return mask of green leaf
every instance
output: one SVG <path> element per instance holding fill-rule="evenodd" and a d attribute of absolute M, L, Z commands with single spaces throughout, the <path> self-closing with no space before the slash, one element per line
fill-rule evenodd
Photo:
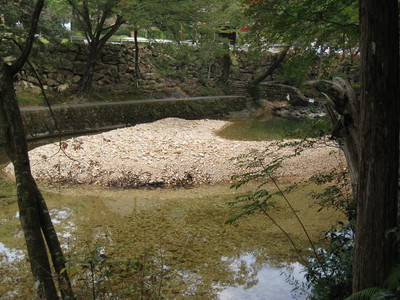
<path fill-rule="evenodd" d="M 346 300 L 355 300 L 355 299 L 359 300 L 360 298 L 362 299 L 366 299 L 366 300 L 370 299 L 375 295 L 382 291 L 383 291 L 383 289 L 378 287 L 371 287 L 373 288 L 368 288 L 353 294 L 345 299 Z"/>

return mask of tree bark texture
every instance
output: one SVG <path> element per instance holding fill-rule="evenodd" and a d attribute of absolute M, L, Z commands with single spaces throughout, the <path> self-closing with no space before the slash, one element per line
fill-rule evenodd
<path fill-rule="evenodd" d="M 21 49 L 21 54 L 13 64 L 8 65 L 0 57 L 0 125 L 3 130 L 7 154 L 13 164 L 16 181 L 18 202 L 21 225 L 24 233 L 32 272 L 39 299 L 59 299 L 54 282 L 53 275 L 47 253 L 49 249 L 53 260 L 53 265 L 57 273 L 60 290 L 63 299 L 75 299 L 68 275 L 65 269 L 65 261 L 57 235 L 50 218 L 49 212 L 42 196 L 31 173 L 27 144 L 24 127 L 14 88 L 14 77 L 27 61 L 31 51 L 44 0 L 37 0 L 32 16 L 30 27 L 24 45 Z"/>
<path fill-rule="evenodd" d="M 361 88 L 359 132 L 359 173 L 356 198 L 357 216 L 354 263 L 353 268 L 353 293 L 369 287 L 381 286 L 391 269 L 398 260 L 394 237 L 385 235 L 386 231 L 397 226 L 397 208 L 399 145 L 399 50 L 398 5 L 397 0 L 380 1 L 376 0 L 363 0 L 359 2 L 361 30 Z"/>
<path fill-rule="evenodd" d="M 17 191 L 20 220 L 24 234 L 33 276 L 39 299 L 58 299 L 57 292 L 53 280 L 45 243 L 42 236 L 38 205 L 32 196 L 35 194 L 35 187 L 32 183 L 31 179 L 27 145 L 25 138 L 25 134 L 18 106 L 15 105 L 16 101 L 13 85 L 13 75 L 9 66 L 2 63 L 0 70 L 0 112 L 2 124 L 5 130 L 6 146 L 7 153 L 13 164 L 17 186 Z"/>
<path fill-rule="evenodd" d="M 348 80 L 338 77 L 337 77 L 330 81 L 322 80 L 308 82 L 309 85 L 312 85 L 322 92 L 327 99 L 325 106 L 332 124 L 332 136 L 334 139 L 339 138 L 343 138 L 343 148 L 350 174 L 352 186 L 352 193 L 355 200 L 357 193 L 357 186 L 359 178 L 359 124 L 360 102 Z M 330 88 L 327 88 L 319 85 L 322 84 L 328 84 Z"/>
<path fill-rule="evenodd" d="M 74 299 L 71 285 L 68 274 L 65 270 L 65 259 L 54 227 L 51 220 L 47 206 L 41 193 L 31 173 L 27 144 L 25 136 L 25 132 L 13 85 L 13 78 L 14 74 L 9 66 L 2 63 L 0 70 L 0 123 L 5 132 L 6 150 L 9 157 L 14 166 L 17 189 L 18 201 L 21 224 L 23 229 L 27 246 L 28 254 L 31 264 L 32 273 L 38 286 L 38 295 L 47 299 L 57 299 L 57 293 L 55 288 L 51 269 L 47 253 L 46 244 L 51 255 L 54 269 L 56 272 L 60 290 L 63 299 Z"/>

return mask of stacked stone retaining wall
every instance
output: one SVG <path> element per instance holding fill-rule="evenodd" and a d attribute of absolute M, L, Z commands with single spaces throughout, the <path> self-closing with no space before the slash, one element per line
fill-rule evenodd
<path fill-rule="evenodd" d="M 160 51 L 155 46 L 140 44 L 140 79 L 135 79 L 135 48 L 133 43 L 124 43 L 122 44 L 107 44 L 100 54 L 98 63 L 95 69 L 93 81 L 95 88 L 107 87 L 111 88 L 131 88 L 136 86 L 147 94 L 157 94 L 159 90 L 170 91 L 170 96 L 196 96 L 207 94 L 204 90 L 210 87 L 219 87 L 222 71 L 221 59 L 215 58 L 201 65 L 197 63 L 188 63 L 168 56 L 167 52 Z M 31 55 L 31 61 L 37 70 L 46 89 L 57 91 L 63 91 L 69 88 L 76 88 L 82 79 L 85 69 L 87 45 L 83 43 L 71 43 L 73 44 L 43 45 Z M 246 85 L 270 66 L 276 54 L 267 53 L 259 59 L 254 59 L 247 51 L 231 51 L 231 64 L 229 80 L 227 84 L 231 94 L 244 94 Z M 38 88 L 38 82 L 28 65 L 19 75 L 17 86 L 21 89 L 32 88 Z"/>

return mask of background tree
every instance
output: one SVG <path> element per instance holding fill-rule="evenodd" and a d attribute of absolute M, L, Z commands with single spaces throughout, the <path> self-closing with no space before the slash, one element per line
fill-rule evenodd
<path fill-rule="evenodd" d="M 129 28 L 133 30 L 134 37 L 135 51 L 135 77 L 136 81 L 135 84 L 138 88 L 138 81 L 140 77 L 140 66 L 139 62 L 140 54 L 140 49 L 138 41 L 139 29 L 145 29 L 149 27 L 151 23 L 151 12 L 147 9 L 146 5 L 150 1 L 138 0 L 133 0 L 128 3 L 127 10 L 130 12 L 126 14 L 126 18 L 128 25 L 129 23 Z"/>
<path fill-rule="evenodd" d="M 66 0 L 72 9 L 80 28 L 82 29 L 88 43 L 87 58 L 86 65 L 83 77 L 80 83 L 80 93 L 86 93 L 92 90 L 92 83 L 94 71 L 101 51 L 106 43 L 124 22 L 122 14 L 122 7 L 127 3 L 120 0 Z"/>
<path fill-rule="evenodd" d="M 344 0 L 332 1 L 328 0 L 318 1 L 306 0 L 294 1 L 272 0 L 244 0 L 243 4 L 247 9 L 247 14 L 252 18 L 252 22 L 247 25 L 250 29 L 247 32 L 247 38 L 253 47 L 260 49 L 267 48 L 275 44 L 285 45 L 286 47 L 273 65 L 263 74 L 254 80 L 252 86 L 257 85 L 273 73 L 280 64 L 287 58 L 286 53 L 292 48 L 299 54 L 309 51 L 323 53 L 328 49 L 335 51 L 340 51 L 344 54 L 353 52 L 348 50 L 356 46 L 358 42 L 358 25 L 357 2 L 353 0 Z M 322 55 L 318 58 L 322 59 Z"/>
<path fill-rule="evenodd" d="M 153 36 L 152 32 L 155 29 L 159 29 L 165 36 L 180 43 L 183 39 L 185 31 L 186 24 L 192 24 L 195 15 L 194 2 L 185 0 L 162 1 L 158 0 L 150 0 L 146 1 L 142 0 L 132 0 L 127 2 L 125 12 L 126 10 L 125 18 L 129 28 L 133 29 L 135 41 L 135 76 L 138 81 L 140 76 L 139 63 L 139 52 L 140 50 L 137 38 L 139 34 L 139 30 L 146 33 L 151 40 L 155 40 L 157 37 Z"/>
<path fill-rule="evenodd" d="M 27 61 L 33 46 L 41 12 L 44 4 L 44 0 L 37 0 L 36 3 L 32 1 L 7 3 L 1 7 L 4 18 L 4 23 L 1 29 L 0 41 L 2 45 L 4 41 L 12 41 L 21 52 L 16 56 L 16 51 L 9 43 L 4 43 L 10 47 L 2 48 L 0 60 L 0 124 L 3 137 L 6 142 L 6 148 L 7 154 L 14 166 L 20 219 L 27 247 L 29 259 L 37 293 L 40 299 L 59 299 L 55 286 L 46 247 L 46 244 L 50 252 L 53 265 L 58 278 L 60 291 L 64 299 L 74 299 L 69 278 L 65 268 L 65 259 L 49 214 L 49 211 L 37 185 L 31 174 L 26 138 L 21 116 L 14 89 L 14 78 Z M 6 61 L 4 58 L 7 52 L 15 57 Z M 12 27 L 17 27 L 20 35 L 16 35 L 17 31 L 13 32 Z M 24 4 L 23 9 L 19 10 L 20 4 Z M 15 11 L 21 14 L 8 14 Z"/>
<path fill-rule="evenodd" d="M 150 1 L 145 1 L 144 8 L 147 12 L 149 21 L 147 24 L 150 28 L 157 28 L 163 32 L 166 36 L 166 38 L 176 41 L 179 43 L 184 40 L 189 39 L 194 39 L 195 28 L 199 19 L 200 13 L 199 8 L 204 1 L 178 0 L 163 1 L 157 0 L 152 0 Z"/>
<path fill-rule="evenodd" d="M 165 32 L 169 32 L 170 37 L 178 41 L 178 49 L 169 55 L 177 56 L 177 64 L 196 65 L 197 74 L 204 74 L 202 81 L 208 86 L 211 76 L 211 70 L 216 63 L 222 65 L 222 72 L 219 78 L 220 83 L 226 84 L 229 77 L 231 62 L 231 50 L 234 46 L 234 41 L 239 27 L 243 19 L 242 8 L 239 0 L 231 1 L 224 0 L 214 1 L 204 0 L 200 1 L 177 1 L 171 6 L 166 5 L 156 7 L 157 1 L 153 2 L 154 14 L 163 17 L 158 17 L 152 25 Z M 189 40 L 195 42 L 197 47 L 191 47 L 184 43 L 179 42 L 182 40 Z M 185 70 L 185 65 L 179 68 Z M 187 2 L 183 6 L 182 2 Z"/>

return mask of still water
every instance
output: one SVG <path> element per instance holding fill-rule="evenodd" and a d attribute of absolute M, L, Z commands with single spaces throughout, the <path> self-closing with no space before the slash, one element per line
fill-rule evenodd
<path fill-rule="evenodd" d="M 100 299 L 128 299 L 269 299 L 273 300 L 306 299 L 308 293 L 304 286 L 304 273 L 297 254 L 285 237 L 271 221 L 261 214 L 255 214 L 243 218 L 232 225 L 226 225 L 224 221 L 238 213 L 226 204 L 243 192 L 230 189 L 228 184 L 175 190 L 115 190 L 92 187 L 41 186 L 68 260 L 68 267 L 79 299 L 92 299 L 94 294 Z M 11 180 L 1 173 L 0 178 L 0 299 L 20 299 L 32 294 L 32 287 L 22 234 L 19 228 L 18 211 L 15 201 L 15 191 Z M 331 211 L 317 212 L 318 208 L 310 206 L 313 202 L 307 196 L 312 186 L 304 186 L 289 194 L 289 198 L 312 237 L 317 243 L 321 232 L 341 217 Z M 296 242 L 303 254 L 309 254 L 309 245 L 296 220 L 282 200 L 278 198 L 271 214 Z M 0 152 L 0 167 L 5 166 L 4 152 Z"/>

